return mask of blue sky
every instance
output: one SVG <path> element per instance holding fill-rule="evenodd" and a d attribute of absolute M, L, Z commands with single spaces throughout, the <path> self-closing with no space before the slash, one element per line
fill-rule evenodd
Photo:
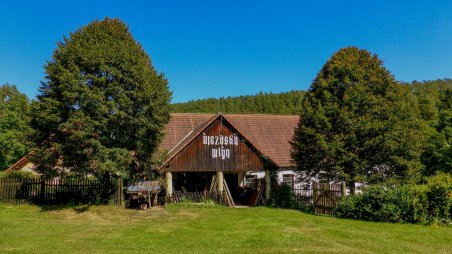
<path fill-rule="evenodd" d="M 349 1 L 196 1 L 161 1 L 94 1 L 73 1 L 66 3 L 59 1 L 37 1 L 33 2 L 7 1 L 0 2 L 0 83 L 14 84 L 31 98 L 35 96 L 44 77 L 43 66 L 50 59 L 57 42 L 71 32 L 95 19 L 107 17 L 118 17 L 127 23 L 136 40 L 141 43 L 151 58 L 155 67 L 168 78 L 175 103 L 200 98 L 254 94 L 260 92 L 279 92 L 302 89 L 307 89 L 320 68 L 333 53 L 342 47 L 354 45 L 377 54 L 384 60 L 386 66 L 398 80 L 409 81 L 452 77 L 452 1 Z"/>

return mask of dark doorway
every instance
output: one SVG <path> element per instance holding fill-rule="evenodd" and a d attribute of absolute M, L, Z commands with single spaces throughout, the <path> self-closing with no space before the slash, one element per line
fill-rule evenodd
<path fill-rule="evenodd" d="M 238 182 L 238 174 L 236 173 L 224 173 L 224 178 L 228 186 L 230 192 L 233 199 L 236 203 L 241 201 L 241 194 Z"/>
<path fill-rule="evenodd" d="M 206 190 L 208 191 L 211 183 L 212 177 L 215 173 L 213 172 L 204 172 L 200 173 L 191 172 L 187 173 L 175 173 L 173 177 L 173 186 L 176 191 L 182 190 L 183 186 L 187 192 L 202 192 Z"/>

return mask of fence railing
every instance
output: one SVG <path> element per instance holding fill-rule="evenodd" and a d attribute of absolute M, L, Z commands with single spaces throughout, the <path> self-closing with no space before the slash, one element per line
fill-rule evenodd
<path fill-rule="evenodd" d="M 0 203 L 19 204 L 27 203 L 44 204 L 59 204 L 71 202 L 80 203 L 95 203 L 99 201 L 103 201 L 110 200 L 117 205 L 122 206 L 123 202 L 122 191 L 122 180 L 118 179 L 113 179 L 109 181 L 90 180 L 86 179 L 80 180 L 67 180 L 57 179 L 49 180 L 40 178 L 32 179 L 24 179 L 10 177 L 6 178 L 0 178 Z"/>
<path fill-rule="evenodd" d="M 300 188 L 296 189 L 293 189 L 292 191 L 294 200 L 300 203 L 307 204 L 312 204 L 312 199 L 313 195 L 312 192 L 313 192 L 311 188 Z"/>
<path fill-rule="evenodd" d="M 345 195 L 345 186 L 341 183 L 322 183 L 314 182 L 305 188 L 299 189 L 293 189 L 293 196 L 294 200 L 302 204 L 307 205 L 312 205 L 314 209 L 315 213 L 319 214 L 332 215 L 333 211 L 341 197 Z"/>

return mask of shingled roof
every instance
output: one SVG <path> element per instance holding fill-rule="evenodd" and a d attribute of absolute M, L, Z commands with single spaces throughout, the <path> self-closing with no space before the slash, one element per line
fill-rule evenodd
<path fill-rule="evenodd" d="M 252 114 L 222 114 L 221 116 L 227 121 L 258 150 L 273 162 L 280 168 L 290 167 L 291 163 L 290 152 L 291 148 L 290 141 L 292 138 L 300 116 L 288 115 L 274 115 Z M 165 130 L 165 135 L 160 147 L 169 150 L 169 159 L 173 156 L 204 130 L 215 119 L 221 115 L 217 114 L 174 113 L 173 113 L 170 121 Z"/>

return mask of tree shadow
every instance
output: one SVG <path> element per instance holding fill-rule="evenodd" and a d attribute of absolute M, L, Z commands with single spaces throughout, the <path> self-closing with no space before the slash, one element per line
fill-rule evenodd
<path fill-rule="evenodd" d="M 76 204 L 78 205 L 70 204 L 61 204 L 59 205 L 37 205 L 39 206 L 41 210 L 40 212 L 60 211 L 65 210 L 72 210 L 78 214 L 80 214 L 89 211 L 89 209 L 94 205 L 90 204 Z"/>

